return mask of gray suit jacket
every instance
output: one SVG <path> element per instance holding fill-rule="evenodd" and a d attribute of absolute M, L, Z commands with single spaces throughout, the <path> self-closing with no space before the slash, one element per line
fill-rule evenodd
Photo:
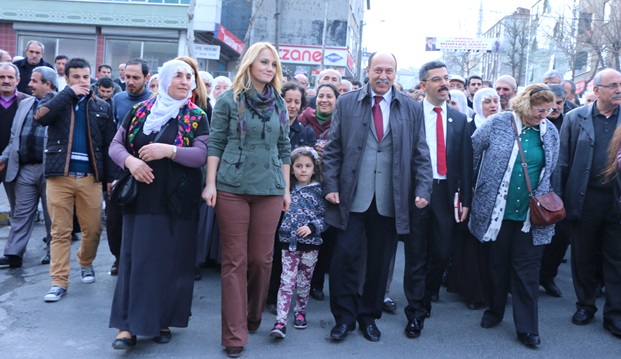
<path fill-rule="evenodd" d="M 15 180 L 19 171 L 19 158 L 20 136 L 27 114 L 31 109 L 35 101 L 35 97 L 29 97 L 20 101 L 11 129 L 11 137 L 9 143 L 4 150 L 0 158 L 0 162 L 6 163 L 6 175 L 5 182 L 11 182 Z"/>
<path fill-rule="evenodd" d="M 373 127 L 370 89 L 366 86 L 339 96 L 332 120 L 329 138 L 323 154 L 323 168 L 324 174 L 323 195 L 333 192 L 339 192 L 340 205 L 329 204 L 326 210 L 325 222 L 339 229 L 346 229 L 356 189 L 360 185 L 358 173 L 362 168 L 363 155 L 368 144 L 368 136 L 373 136 L 374 132 L 368 128 Z M 429 201 L 431 196 L 432 180 L 431 160 L 425 137 L 424 119 L 421 105 L 405 95 L 397 92 L 393 87 L 393 98 L 390 105 L 389 131 L 386 136 L 391 136 L 393 153 L 391 163 L 392 173 L 387 180 L 392 181 L 396 228 L 398 234 L 408 234 L 410 230 L 410 209 L 414 207 L 414 198 L 418 196 Z"/>

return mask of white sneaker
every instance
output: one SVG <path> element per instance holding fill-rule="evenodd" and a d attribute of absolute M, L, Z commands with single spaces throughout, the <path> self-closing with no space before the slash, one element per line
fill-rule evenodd
<path fill-rule="evenodd" d="M 92 266 L 91 266 L 87 268 L 81 268 L 81 279 L 82 283 L 86 283 L 86 284 L 95 282 L 95 274 L 94 270 Z"/>
<path fill-rule="evenodd" d="M 50 290 L 48 292 L 44 297 L 44 301 L 47 302 L 55 302 L 60 300 L 62 296 L 64 296 L 67 292 L 67 290 L 61 287 L 57 286 L 52 286 Z"/>

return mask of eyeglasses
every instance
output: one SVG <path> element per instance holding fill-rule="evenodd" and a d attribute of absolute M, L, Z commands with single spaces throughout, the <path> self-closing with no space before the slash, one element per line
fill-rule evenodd
<path fill-rule="evenodd" d="M 544 109 L 539 109 L 533 108 L 534 111 L 538 114 L 549 114 L 554 111 L 553 110 L 552 108 Z"/>
<path fill-rule="evenodd" d="M 612 84 L 602 85 L 604 84 L 594 85 L 596 86 L 605 88 L 614 89 L 621 88 L 621 84 L 619 83 L 610 83 Z"/>
<path fill-rule="evenodd" d="M 443 77 L 441 77 L 437 76 L 432 78 L 428 80 L 426 79 L 421 81 L 427 82 L 428 81 L 434 83 L 438 83 L 444 81 L 444 82 L 448 82 L 449 80 L 449 76 L 447 75 Z"/>

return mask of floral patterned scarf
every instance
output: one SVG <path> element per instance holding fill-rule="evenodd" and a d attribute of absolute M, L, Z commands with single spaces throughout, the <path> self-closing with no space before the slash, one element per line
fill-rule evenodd
<path fill-rule="evenodd" d="M 191 146 L 197 128 L 202 117 L 201 114 L 202 110 L 188 99 L 187 104 L 180 108 L 179 113 L 176 118 L 178 127 L 174 145 L 181 147 L 187 147 Z M 157 98 L 154 98 L 138 104 L 133 108 L 134 114 L 133 118 L 127 130 L 129 147 L 133 152 L 134 145 L 133 141 L 138 133 L 142 128 L 147 117 Z"/>

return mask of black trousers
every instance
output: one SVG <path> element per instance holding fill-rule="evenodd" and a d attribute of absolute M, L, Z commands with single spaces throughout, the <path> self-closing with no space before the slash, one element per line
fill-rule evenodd
<path fill-rule="evenodd" d="M 527 233 L 522 232 L 523 222 L 503 220 L 501 228 L 495 241 L 486 243 L 488 252 L 489 300 L 489 309 L 485 312 L 485 316 L 498 320 L 503 319 L 509 291 L 511 289 L 514 324 L 518 333 L 525 333 L 538 334 L 538 305 L 540 265 L 544 246 L 533 246 L 531 230 Z"/>
<path fill-rule="evenodd" d="M 571 221 L 572 234 L 571 239 L 571 259 L 573 283 L 577 298 L 577 308 L 596 312 L 596 273 L 598 265 L 598 258 L 601 258 L 604 285 L 606 289 L 606 300 L 604 308 L 604 317 L 613 320 L 621 320 L 621 214 L 612 191 L 588 189 L 584 201 L 582 215 L 580 220 Z"/>
<path fill-rule="evenodd" d="M 448 266 L 453 246 L 456 224 L 454 217 L 453 208 L 448 205 L 454 194 L 450 194 L 448 190 L 448 184 L 446 180 L 433 180 L 433 190 L 429 206 L 429 217 L 425 224 L 427 228 L 419 234 L 427 236 L 427 268 L 425 296 L 427 300 L 433 295 L 438 293 L 440 288 L 443 275 Z"/>
<path fill-rule="evenodd" d="M 550 244 L 546 245 L 543 254 L 540 273 L 540 282 L 543 283 L 551 281 L 557 276 L 559 267 L 563 260 L 570 242 L 570 229 L 571 227 L 569 221 L 563 220 L 555 225 L 555 233 Z"/>
<path fill-rule="evenodd" d="M 338 230 L 333 252 L 329 278 L 330 298 L 330 307 L 336 323 L 350 325 L 357 321 L 362 325 L 366 325 L 381 317 L 384 296 L 391 257 L 396 249 L 397 241 L 395 218 L 382 216 L 377 211 L 375 200 L 373 200 L 368 210 L 363 213 L 350 213 L 348 224 L 345 230 Z M 367 267 L 362 295 L 358 295 L 359 283 L 359 272 L 361 268 L 361 260 L 366 260 Z M 367 257 L 362 259 L 362 247 L 364 242 L 360 240 L 366 234 Z"/>
<path fill-rule="evenodd" d="M 323 243 L 319 252 L 318 259 L 311 281 L 311 288 L 316 289 L 323 290 L 325 281 L 325 275 L 330 272 L 330 266 L 332 258 L 333 249 L 338 230 L 336 228 L 329 226 L 327 230 L 321 234 Z"/>
<path fill-rule="evenodd" d="M 404 291 L 408 304 L 405 309 L 405 316 L 410 320 L 426 317 L 428 312 L 427 306 L 429 303 L 429 299 L 425 294 L 425 287 L 427 268 L 426 264 L 427 254 L 427 227 L 431 211 L 428 205 L 427 208 L 419 209 L 415 207 L 410 211 L 410 234 L 404 237 L 404 254 L 405 258 L 404 277 Z"/>

